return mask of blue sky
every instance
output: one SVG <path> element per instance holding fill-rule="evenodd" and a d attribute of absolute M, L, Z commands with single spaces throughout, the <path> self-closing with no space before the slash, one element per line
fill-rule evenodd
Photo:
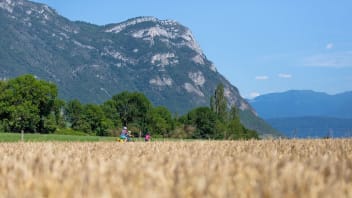
<path fill-rule="evenodd" d="M 123 1 L 113 0 L 36 0 L 35 1 L 47 4 L 58 11 L 58 13 L 72 20 L 81 20 L 100 25 L 121 22 L 127 19 L 139 16 L 154 16 L 160 19 L 173 19 L 190 28 L 208 59 L 214 62 L 218 70 L 222 74 L 239 89 L 242 96 L 248 98 L 265 93 L 280 92 L 292 89 L 309 89 L 334 94 L 352 90 L 352 0 L 297 0 L 293 1 L 281 0 L 256 1 L 252 0 L 244 1 L 224 0 L 212 1 L 180 0 L 176 1 L 164 0 L 152 0 L 148 1 L 136 0 Z"/>

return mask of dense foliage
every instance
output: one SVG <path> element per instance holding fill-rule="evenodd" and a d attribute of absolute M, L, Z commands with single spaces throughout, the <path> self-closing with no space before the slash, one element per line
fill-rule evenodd
<path fill-rule="evenodd" d="M 224 139 L 242 139 L 259 138 L 257 133 L 255 131 L 247 129 L 241 124 L 240 119 L 237 108 L 234 106 L 232 106 L 229 111 L 227 107 L 227 102 L 224 93 L 224 86 L 221 84 L 219 84 L 216 89 L 214 94 L 211 98 L 210 103 L 210 107 L 200 107 L 193 110 L 188 113 L 180 119 L 185 125 L 190 125 L 195 127 L 191 137 L 196 138 L 201 138 Z"/>
<path fill-rule="evenodd" d="M 58 122 L 55 115 L 58 111 L 54 108 L 58 108 L 57 95 L 57 89 L 55 85 L 44 81 L 35 79 L 32 75 L 25 75 L 5 82 L 1 82 L 0 89 L 0 119 L 1 126 L 4 130 L 17 132 L 23 130 L 30 132 L 38 132 L 45 133 L 54 131 L 53 125 Z"/>
<path fill-rule="evenodd" d="M 107 136 L 117 136 L 123 126 L 127 126 L 135 136 L 142 136 L 147 132 L 156 137 L 163 137 L 209 139 L 243 139 L 258 138 L 257 132 L 247 129 L 241 124 L 236 107 L 227 108 L 227 103 L 224 93 L 224 87 L 221 83 L 217 88 L 213 97 L 211 98 L 210 107 L 199 107 L 192 110 L 186 114 L 180 117 L 172 116 L 169 110 L 163 106 L 154 107 L 145 95 L 141 93 L 125 91 L 113 96 L 111 99 L 100 105 L 92 104 L 83 104 L 77 100 L 73 100 L 66 103 L 57 97 L 57 87 L 53 84 L 36 78 L 30 75 L 26 75 L 7 81 L 0 81 L 0 131 L 23 132 L 53 133 L 59 129 L 63 129 L 67 128 L 76 131 L 80 131 L 90 135 Z"/>

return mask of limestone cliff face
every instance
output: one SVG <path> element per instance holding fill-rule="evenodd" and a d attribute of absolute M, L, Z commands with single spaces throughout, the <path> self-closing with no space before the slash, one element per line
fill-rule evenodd
<path fill-rule="evenodd" d="M 232 85 L 217 71 L 215 66 L 205 55 L 189 29 L 173 20 L 160 20 L 154 17 L 138 17 L 120 23 L 99 26 L 83 22 L 71 21 L 57 14 L 56 11 L 45 5 L 23 0 L 0 0 L 0 79 L 8 79 L 26 73 L 31 73 L 39 78 L 51 81 L 58 85 L 60 97 L 64 99 L 78 99 L 83 102 L 100 103 L 125 90 L 142 92 L 156 105 L 166 106 L 172 111 L 181 114 L 197 106 L 208 106 L 210 97 L 219 83 L 224 83 L 225 93 L 230 105 L 235 105 L 242 110 L 251 112 L 252 116 L 256 117 L 255 112 L 251 107 L 240 95 L 236 87 Z"/>

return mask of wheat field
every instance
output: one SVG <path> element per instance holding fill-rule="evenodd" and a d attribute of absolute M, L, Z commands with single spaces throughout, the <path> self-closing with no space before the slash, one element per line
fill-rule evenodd
<path fill-rule="evenodd" d="M 120 143 L 112 142 L 80 143 L 45 142 L 41 143 L 0 143 L 0 197 L 147 197 L 279 197 L 352 197 L 352 139 L 328 139 L 326 140 L 274 140 L 240 141 L 204 141 L 182 142 L 149 142 Z"/>

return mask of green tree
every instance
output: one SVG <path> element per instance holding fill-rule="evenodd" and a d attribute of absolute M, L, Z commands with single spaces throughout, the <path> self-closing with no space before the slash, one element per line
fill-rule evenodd
<path fill-rule="evenodd" d="M 72 129 L 77 130 L 82 129 L 82 126 L 85 125 L 84 121 L 82 117 L 83 113 L 83 107 L 79 100 L 72 100 L 67 103 L 65 107 L 65 117 L 68 122 L 69 122 Z M 86 126 L 85 128 L 87 128 Z"/>
<path fill-rule="evenodd" d="M 112 123 L 114 128 L 116 128 L 122 125 L 122 123 L 119 114 L 118 110 L 115 105 L 115 102 L 113 100 L 109 100 L 107 101 L 101 105 L 101 107 L 104 113 L 106 118 L 110 120 Z"/>
<path fill-rule="evenodd" d="M 45 133 L 50 132 L 45 127 L 45 119 L 50 115 L 54 108 L 54 104 L 57 99 L 57 90 L 56 85 L 42 80 L 37 80 L 33 75 L 24 75 L 1 83 L 0 87 L 1 91 L 0 96 L 0 118 L 6 121 L 10 131 L 18 131 L 23 129 L 29 132 L 38 132 Z"/>
<path fill-rule="evenodd" d="M 225 120 L 227 116 L 227 102 L 226 98 L 224 94 L 224 86 L 221 82 L 217 87 L 215 91 L 213 96 L 211 96 L 210 103 L 211 109 L 218 117 L 221 121 L 225 121 Z"/>
<path fill-rule="evenodd" d="M 124 126 L 127 126 L 129 121 L 132 121 L 132 111 L 130 106 L 129 103 L 131 96 L 132 95 L 128 92 L 123 92 L 121 93 L 116 95 L 112 97 L 112 103 L 113 107 L 118 114 L 119 118 L 120 116 L 121 121 Z"/>
<path fill-rule="evenodd" d="M 8 105 L 9 105 L 7 100 L 6 99 L 5 93 L 6 93 L 7 82 L 5 81 L 0 80 L 0 130 L 3 131 L 8 131 L 9 129 L 9 119 L 8 121 L 10 114 L 9 116 Z"/>
<path fill-rule="evenodd" d="M 228 136 L 225 138 L 228 139 L 252 139 L 250 138 L 258 139 L 259 137 L 256 131 L 246 129 L 242 124 L 240 120 L 239 114 L 237 109 L 236 106 L 232 106 L 230 110 L 229 116 L 228 127 Z"/>
<path fill-rule="evenodd" d="M 240 120 L 239 113 L 235 105 L 234 104 L 231 108 L 229 112 L 227 106 L 227 101 L 224 92 L 224 86 L 221 84 L 219 84 L 216 89 L 214 95 L 210 99 L 210 106 L 212 111 L 217 115 L 217 119 L 215 127 L 215 133 L 214 137 L 220 139 L 241 139 L 258 138 L 257 132 L 246 129 L 242 124 Z"/>
<path fill-rule="evenodd" d="M 58 126 L 56 119 L 55 113 L 51 113 L 50 115 L 44 118 L 44 126 L 45 130 L 49 133 L 54 133 Z"/>
<path fill-rule="evenodd" d="M 173 128 L 173 120 L 170 112 L 167 108 L 163 107 L 155 107 L 150 110 L 147 116 L 147 120 L 149 132 L 150 132 L 154 135 L 161 135 L 164 137 L 169 137 L 170 133 Z"/>
<path fill-rule="evenodd" d="M 215 130 L 217 118 L 217 115 L 208 107 L 199 107 L 192 110 L 186 115 L 185 124 L 187 125 L 191 125 L 196 127 L 196 129 L 193 135 L 191 136 L 194 138 L 214 138 L 216 137 Z"/>
<path fill-rule="evenodd" d="M 54 110 L 53 110 L 54 112 L 55 122 L 57 126 L 61 128 L 65 128 L 66 127 L 64 113 L 65 105 L 66 105 L 64 100 L 58 99 L 56 101 L 55 99 L 54 106 Z"/>
<path fill-rule="evenodd" d="M 135 122 L 141 131 L 144 131 L 147 125 L 146 121 L 147 117 L 147 115 L 152 106 L 150 102 L 144 94 L 135 92 L 134 94 L 133 92 L 129 101 L 129 105 L 131 114 L 132 122 Z"/>
<path fill-rule="evenodd" d="M 8 108 L 10 115 L 10 125 L 11 131 L 20 132 L 21 130 L 33 132 L 36 132 L 39 125 L 38 125 L 40 121 L 39 111 L 37 107 L 30 102 L 32 101 L 25 101 L 15 106 L 11 106 Z"/>
<path fill-rule="evenodd" d="M 213 130 L 215 130 L 214 134 L 215 132 L 214 138 L 217 139 L 228 139 L 229 135 L 228 127 L 228 123 L 220 120 L 218 119 L 217 118 L 215 125 L 215 129 Z"/>
<path fill-rule="evenodd" d="M 111 120 L 106 117 L 104 112 L 101 106 L 93 104 L 82 105 L 78 100 L 72 100 L 67 103 L 65 109 L 65 113 L 67 121 L 71 123 L 71 128 L 75 130 L 82 131 L 86 133 L 93 134 L 100 136 L 104 136 L 109 135 L 108 130 L 109 128 L 113 128 L 113 124 Z"/>
<path fill-rule="evenodd" d="M 83 118 L 88 125 L 89 126 L 88 129 L 90 131 L 84 131 L 87 132 L 92 132 L 99 136 L 104 136 L 108 135 L 107 129 L 110 127 L 110 123 L 105 117 L 104 113 L 100 107 L 101 106 L 90 104 L 88 104 L 84 106 L 83 114 Z"/>
<path fill-rule="evenodd" d="M 125 127 L 131 123 L 138 126 L 141 131 L 144 131 L 146 127 L 146 121 L 148 112 L 152 106 L 150 102 L 144 94 L 136 92 L 129 92 L 125 91 L 112 97 L 112 99 L 104 103 L 104 111 L 112 113 L 116 112 L 119 115 L 110 115 L 110 117 L 115 118 L 119 117 L 122 123 Z"/>

